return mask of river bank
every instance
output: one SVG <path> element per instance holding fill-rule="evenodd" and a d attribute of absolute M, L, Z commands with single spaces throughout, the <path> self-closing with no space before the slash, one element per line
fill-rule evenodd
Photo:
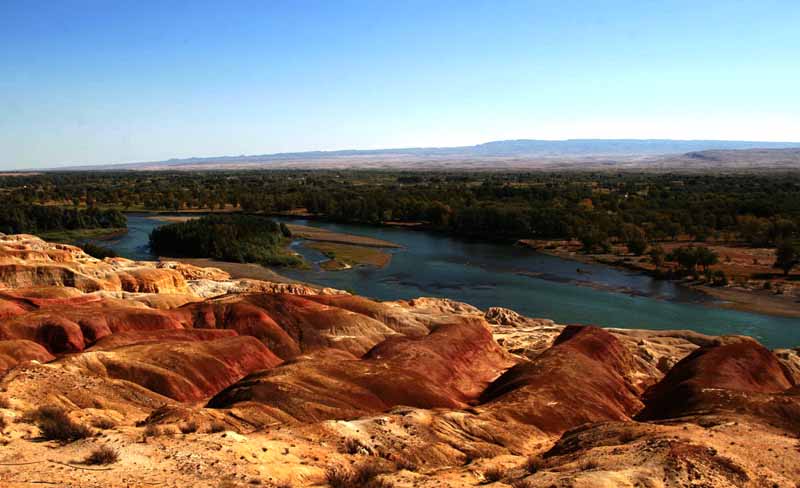
<path fill-rule="evenodd" d="M 800 318 L 800 283 L 795 282 L 798 278 L 793 274 L 786 278 L 775 273 L 769 263 L 775 261 L 770 249 L 750 249 L 742 246 L 724 245 L 707 245 L 718 253 L 720 257 L 720 263 L 711 267 L 712 270 L 720 270 L 730 278 L 730 284 L 726 286 L 709 286 L 706 282 L 683 279 L 674 279 L 670 281 L 715 298 L 719 300 L 712 305 L 748 312 L 795 318 Z M 619 249 L 614 252 L 602 254 L 588 254 L 580 252 L 580 243 L 576 241 L 552 240 L 526 240 L 518 240 L 518 244 L 552 256 L 586 264 L 598 264 L 638 272 L 663 279 L 665 267 L 658 271 L 648 257 L 630 255 Z M 682 242 L 663 243 L 664 251 L 668 253 L 676 247 L 688 245 L 706 245 L 705 243 Z M 666 263 L 666 269 L 670 270 L 670 264 Z"/>
<path fill-rule="evenodd" d="M 377 300 L 407 300 L 422 296 L 447 298 L 468 303 L 482 309 L 494 306 L 510 308 L 526 316 L 548 318 L 559 323 L 584 324 L 624 328 L 671 329 L 688 329 L 711 335 L 739 334 L 752 336 L 774 348 L 800 345 L 800 319 L 746 312 L 708 304 L 725 305 L 712 296 L 665 280 L 657 280 L 643 273 L 621 270 L 617 267 L 589 263 L 576 266 L 575 261 L 551 256 L 526 247 L 452 237 L 440 232 L 424 232 L 399 226 L 383 226 L 348 224 L 284 217 L 275 219 L 287 224 L 313 227 L 336 233 L 356 235 L 399 244 L 403 249 L 385 249 L 393 257 L 385 267 L 359 266 L 335 272 L 325 271 L 320 265 L 302 269 L 276 269 L 277 273 L 289 280 L 348 291 Z M 154 260 L 148 245 L 148 233 L 165 222 L 151 218 L 154 214 L 128 214 L 128 234 L 105 245 L 125 257 L 142 260 Z M 310 262 L 318 263 L 326 259 L 320 252 L 306 247 L 307 242 L 298 239 L 292 247 Z M 260 267 L 234 265 L 241 276 L 266 276 Z"/>
<path fill-rule="evenodd" d="M 385 266 L 391 261 L 391 255 L 386 250 L 391 249 L 399 249 L 403 247 L 390 241 L 358 235 L 338 232 L 334 232 L 316 227 L 294 224 L 287 224 L 293 240 L 309 241 L 302 244 L 306 247 L 318 251 L 327 259 L 318 263 L 321 268 L 327 271 L 336 271 L 350 269 L 354 266 L 372 266 L 380 268 Z M 155 221 L 169 223 L 180 223 L 199 218 L 197 214 L 188 215 L 152 215 L 145 218 Z M 269 274 L 262 275 L 252 268 L 230 267 L 233 273 L 244 273 L 248 275 L 244 277 L 269 280 Z"/>

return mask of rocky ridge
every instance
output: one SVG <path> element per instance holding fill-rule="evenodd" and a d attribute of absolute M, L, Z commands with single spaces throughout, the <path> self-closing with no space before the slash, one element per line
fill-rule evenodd
<path fill-rule="evenodd" d="M 75 247 L 48 243 L 33 236 L 0 236 L 0 485 L 14 488 L 44 483 L 78 487 L 111 486 L 334 486 L 336 473 L 372 473 L 342 486 L 453 487 L 482 485 L 515 487 L 800 487 L 800 395 L 798 350 L 770 351 L 748 337 L 709 337 L 694 332 L 605 329 L 588 326 L 565 326 L 498 308 L 483 311 L 464 303 L 430 298 L 382 303 L 335 290 L 232 278 L 222 271 L 174 262 L 138 262 L 117 258 L 97 261 Z M 93 435 L 66 443 L 44 439 L 32 412 L 42 405 L 62 408 L 72 420 L 90 426 Z M 101 445 L 118 451 L 119 461 L 99 468 L 82 464 L 81 459 Z"/>

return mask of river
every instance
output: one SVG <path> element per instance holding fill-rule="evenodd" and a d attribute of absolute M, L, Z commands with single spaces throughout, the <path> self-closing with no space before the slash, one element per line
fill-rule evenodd
<path fill-rule="evenodd" d="M 753 336 L 769 347 L 800 347 L 800 319 L 778 317 L 742 312 L 713 306 L 714 299 L 672 282 L 605 266 L 579 263 L 539 253 L 524 247 L 464 240 L 434 233 L 395 228 L 332 223 L 299 219 L 280 219 L 284 222 L 318 227 L 338 232 L 362 235 L 395 242 L 404 248 L 390 251 L 393 255 L 389 265 L 381 269 L 362 267 L 339 271 L 324 271 L 315 266 L 308 270 L 277 270 L 283 275 L 303 281 L 341 289 L 381 300 L 407 299 L 422 296 L 444 297 L 466 302 L 483 309 L 493 306 L 507 307 L 530 317 L 550 318 L 559 323 L 588 324 L 625 328 L 664 329 L 689 329 L 712 335 L 739 334 Z M 153 259 L 148 250 L 148 234 L 152 229 L 166 223 L 138 215 L 128 215 L 129 233 L 121 238 L 103 243 L 122 255 L 135 259 Z M 302 241 L 294 241 L 293 248 L 313 263 L 322 260 L 321 254 L 304 246 Z"/>

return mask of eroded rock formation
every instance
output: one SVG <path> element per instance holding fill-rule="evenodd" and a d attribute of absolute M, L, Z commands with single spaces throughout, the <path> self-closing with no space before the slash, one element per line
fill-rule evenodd
<path fill-rule="evenodd" d="M 387 487 L 457 487 L 484 484 L 520 487 L 796 487 L 800 474 L 800 394 L 797 350 L 769 351 L 750 338 L 706 336 L 688 331 L 648 331 L 560 325 L 497 307 L 484 311 L 460 302 L 427 298 L 383 303 L 337 291 L 301 285 L 230 279 L 224 272 L 172 262 L 154 263 L 118 259 L 95 260 L 74 247 L 47 243 L 32 236 L 0 236 L 0 417 L 0 485 L 15 488 L 43 482 L 79 487 L 110 486 L 325 486 L 331 466 L 354 471 L 367 464 Z M 41 405 L 56 406 L 101 434 L 67 443 L 43 442 L 30 412 Z M 100 445 L 117 449 L 121 459 L 101 470 L 82 469 L 76 462 Z"/>

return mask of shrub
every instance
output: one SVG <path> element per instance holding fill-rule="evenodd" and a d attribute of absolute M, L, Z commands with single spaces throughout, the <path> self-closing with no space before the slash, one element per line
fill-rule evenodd
<path fill-rule="evenodd" d="M 4 416 L 2 415 L 0 415 L 0 432 L 1 432 L 6 428 L 7 424 L 7 423 Z"/>
<path fill-rule="evenodd" d="M 413 461 L 409 459 L 405 458 L 395 459 L 395 466 L 400 470 L 405 470 L 415 472 L 419 469 L 418 465 Z"/>
<path fill-rule="evenodd" d="M 153 424 L 148 424 L 145 428 L 143 432 L 143 436 L 146 438 L 151 437 L 156 437 L 162 434 L 162 433 L 158 426 Z"/>
<path fill-rule="evenodd" d="M 112 420 L 104 418 L 99 418 L 92 421 L 92 426 L 99 429 L 104 430 L 111 429 L 117 426 Z"/>
<path fill-rule="evenodd" d="M 89 242 L 84 242 L 80 244 L 85 253 L 97 259 L 112 258 L 118 257 L 117 253 L 111 249 Z"/>
<path fill-rule="evenodd" d="M 599 465 L 597 461 L 593 460 L 586 460 L 581 463 L 580 468 L 583 471 L 588 471 L 596 469 Z"/>
<path fill-rule="evenodd" d="M 493 467 L 484 471 L 483 474 L 484 483 L 493 483 L 499 481 L 505 477 L 505 471 L 501 468 L 497 467 Z"/>
<path fill-rule="evenodd" d="M 11 408 L 9 400 L 4 396 L 0 396 L 0 408 L 7 409 Z"/>
<path fill-rule="evenodd" d="M 91 465 L 104 465 L 116 463 L 119 459 L 119 453 L 114 449 L 107 446 L 103 446 L 92 451 L 84 460 L 84 464 Z"/>
<path fill-rule="evenodd" d="M 179 429 L 183 434 L 187 434 L 196 432 L 198 430 L 198 426 L 197 422 L 193 421 L 188 421 L 179 425 Z"/>
<path fill-rule="evenodd" d="M 387 472 L 376 463 L 372 462 L 364 462 L 351 469 L 341 466 L 334 466 L 329 468 L 326 472 L 326 482 L 333 488 L 389 488 L 393 485 L 389 482 L 376 477 Z"/>
<path fill-rule="evenodd" d="M 534 474 L 540 470 L 543 464 L 543 460 L 538 456 L 529 456 L 526 460 L 524 467 L 527 472 L 531 474 Z"/>
<path fill-rule="evenodd" d="M 512 488 L 534 488 L 535 484 L 531 481 L 526 479 L 522 479 L 514 481 L 511 484 Z"/>
<path fill-rule="evenodd" d="M 211 423 L 209 427 L 208 432 L 212 433 L 216 433 L 223 432 L 227 430 L 227 425 L 224 423 L 220 421 L 215 421 Z"/>
<path fill-rule="evenodd" d="M 356 438 L 346 438 L 343 443 L 343 448 L 342 452 L 349 454 L 357 454 L 361 453 L 368 454 L 372 454 L 372 448 L 364 443 L 360 440 Z"/>
<path fill-rule="evenodd" d="M 84 425 L 73 421 L 65 411 L 59 407 L 53 406 L 43 406 L 31 413 L 31 419 L 36 423 L 40 430 L 43 437 L 49 440 L 55 440 L 64 443 L 68 443 L 91 436 L 91 430 Z"/>

